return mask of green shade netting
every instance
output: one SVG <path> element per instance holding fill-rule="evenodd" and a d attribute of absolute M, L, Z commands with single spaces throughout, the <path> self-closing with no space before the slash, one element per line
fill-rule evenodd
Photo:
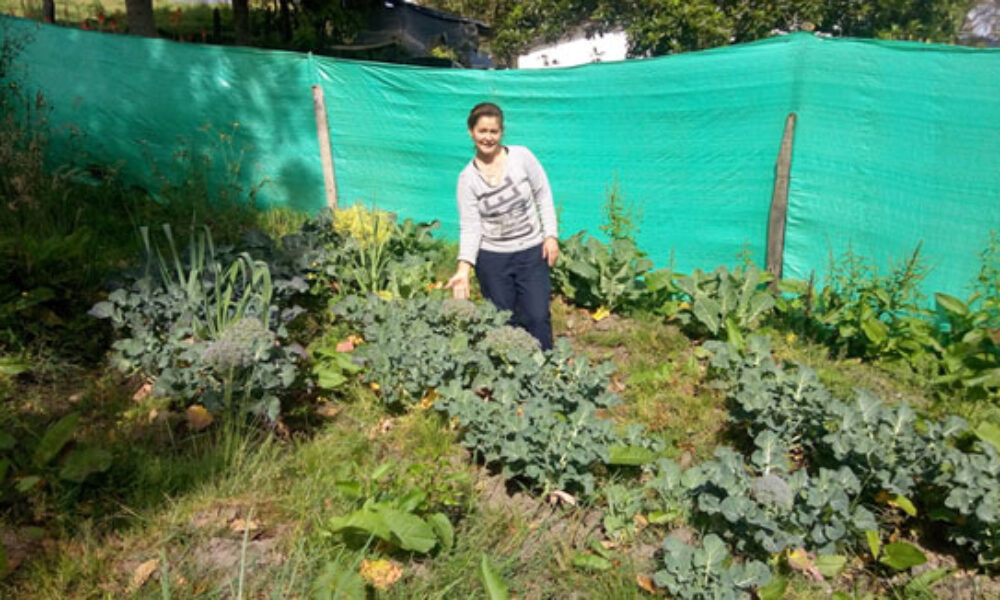
<path fill-rule="evenodd" d="M 182 148 L 212 160 L 212 177 L 256 189 L 261 204 L 318 210 L 325 201 L 310 86 L 321 84 L 326 100 L 340 203 L 364 203 L 420 220 L 440 219 L 445 237 L 457 238 L 454 180 L 473 152 L 464 119 L 478 101 L 497 101 L 506 111 L 506 142 L 531 147 L 550 175 L 564 237 L 582 229 L 598 233 L 608 192 L 614 184 L 640 215 L 637 242 L 659 266 L 673 265 L 680 271 L 734 264 L 743 248 L 763 262 L 775 165 L 787 114 L 797 113 L 784 261 L 786 276 L 823 278 L 830 253 L 840 255 L 848 246 L 883 267 L 902 258 L 920 242 L 932 269 L 925 289 L 964 295 L 990 231 L 1000 229 L 1000 52 L 908 43 L 831 40 L 800 33 L 745 45 L 660 58 L 537 71 L 463 71 L 356 62 L 261 50 L 190 45 L 52 27 L 6 18 L 0 35 L 32 35 L 20 61 L 27 86 L 40 89 L 49 103 L 58 147 L 66 157 L 73 153 L 69 132 L 83 133 L 79 144 L 96 164 L 117 164 L 130 182 L 156 190 L 157 175 L 182 176 L 184 164 L 175 156 Z"/>

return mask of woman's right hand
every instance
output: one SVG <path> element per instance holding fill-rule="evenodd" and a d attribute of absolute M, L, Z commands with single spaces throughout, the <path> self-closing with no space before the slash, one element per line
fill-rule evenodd
<path fill-rule="evenodd" d="M 451 277 L 445 285 L 445 289 L 451 289 L 453 293 L 453 298 L 458 299 L 468 299 L 470 295 L 470 286 L 469 282 L 470 276 L 470 268 L 468 264 L 464 262 L 460 262 L 455 274 Z"/>

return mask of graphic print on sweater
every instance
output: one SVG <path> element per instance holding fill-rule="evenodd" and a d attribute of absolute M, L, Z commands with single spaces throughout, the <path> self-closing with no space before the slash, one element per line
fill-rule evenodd
<path fill-rule="evenodd" d="M 481 196 L 480 212 L 485 237 L 498 241 L 506 241 L 530 236 L 535 233 L 535 223 L 530 214 L 530 182 L 524 178 L 520 183 L 516 183 L 506 174 L 503 184 L 497 188 L 489 191 Z"/>

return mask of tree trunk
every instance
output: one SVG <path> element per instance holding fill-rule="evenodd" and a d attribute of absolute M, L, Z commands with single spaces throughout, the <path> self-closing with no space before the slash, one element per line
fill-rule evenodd
<path fill-rule="evenodd" d="M 290 42 L 292 38 L 292 33 L 290 9 L 290 0 L 279 0 L 280 6 L 280 21 L 281 37 L 283 42 Z"/>
<path fill-rule="evenodd" d="M 236 44 L 244 46 L 249 44 L 249 5 L 248 0 L 232 0 L 233 20 Z"/>
<path fill-rule="evenodd" d="M 43 18 L 44 22 L 49 23 L 55 23 L 55 0 L 43 0 Z"/>
<path fill-rule="evenodd" d="M 154 19 L 154 15 L 152 5 L 152 0 L 125 0 L 127 15 L 127 23 L 129 34 L 148 37 L 157 37 L 157 33 Z"/>

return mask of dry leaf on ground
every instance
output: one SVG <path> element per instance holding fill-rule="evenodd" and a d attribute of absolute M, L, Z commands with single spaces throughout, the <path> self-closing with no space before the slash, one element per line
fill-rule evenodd
<path fill-rule="evenodd" d="M 133 401 L 139 402 L 149 396 L 153 387 L 153 383 L 148 381 L 140 386 L 134 393 L 132 397 Z"/>
<path fill-rule="evenodd" d="M 316 411 L 318 416 L 325 418 L 331 419 L 337 416 L 342 411 L 342 407 L 331 402 L 325 402 L 318 405 Z"/>
<path fill-rule="evenodd" d="M 665 592 L 661 590 L 657 589 L 653 581 L 652 577 L 642 574 L 636 574 L 636 582 L 638 586 L 650 594 L 661 595 Z"/>
<path fill-rule="evenodd" d="M 361 561 L 360 573 L 363 578 L 374 586 L 377 590 L 387 590 L 399 580 L 403 573 L 402 567 L 393 561 L 384 559 L 372 560 L 365 559 Z"/>
<path fill-rule="evenodd" d="M 576 498 L 570 494 L 560 490 L 556 490 L 550 493 L 548 500 L 549 504 L 555 504 L 560 502 L 574 507 L 577 503 Z"/>
<path fill-rule="evenodd" d="M 145 583 L 156 570 L 159 564 L 159 559 L 153 558 L 139 565 L 135 570 L 132 575 L 130 583 L 130 589 L 134 591 L 142 587 Z"/>
<path fill-rule="evenodd" d="M 236 533 L 242 533 L 246 531 L 254 532 L 260 529 L 260 522 L 253 520 L 246 520 L 239 518 L 233 520 L 229 525 L 230 530 Z"/>
<path fill-rule="evenodd" d="M 213 420 L 212 414 L 206 410 L 203 406 L 195 404 L 188 407 L 186 414 L 189 425 L 195 431 L 199 431 L 203 430 L 212 424 Z"/>

